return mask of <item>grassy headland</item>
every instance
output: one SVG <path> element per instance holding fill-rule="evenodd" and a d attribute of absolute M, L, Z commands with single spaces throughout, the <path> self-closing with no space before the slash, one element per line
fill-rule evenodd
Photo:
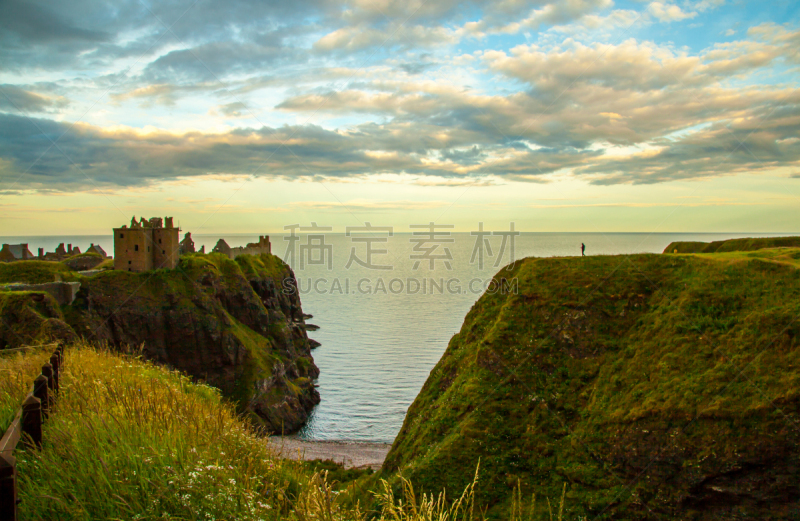
<path fill-rule="evenodd" d="M 800 432 L 796 427 L 800 395 L 800 252 L 799 248 L 695 255 L 638 255 L 573 258 L 524 259 L 498 273 L 495 278 L 518 279 L 519 294 L 484 294 L 475 304 L 416 399 L 378 477 L 391 479 L 398 471 L 426 490 L 461 490 L 479 459 L 486 478 L 477 491 L 478 502 L 489 506 L 489 517 L 504 518 L 510 511 L 517 483 L 524 496 L 558 497 L 566 482 L 567 516 L 597 519 L 776 519 L 788 508 L 798 508 L 800 473 Z"/>
<path fill-rule="evenodd" d="M 770 248 L 796 248 L 800 247 L 800 237 L 792 236 L 790 237 L 750 238 L 734 239 L 715 241 L 708 243 L 703 242 L 683 241 L 674 242 L 667 246 L 663 253 L 708 253 L 742 251 L 752 251 Z"/>

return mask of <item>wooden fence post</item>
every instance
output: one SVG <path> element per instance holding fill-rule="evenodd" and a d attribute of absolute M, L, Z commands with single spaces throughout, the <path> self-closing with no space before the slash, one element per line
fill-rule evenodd
<path fill-rule="evenodd" d="M 17 521 L 17 501 L 16 478 L 16 460 L 10 453 L 4 452 L 0 452 L 0 520 L 5 521 Z"/>
<path fill-rule="evenodd" d="M 54 389 L 54 385 L 53 370 L 52 366 L 48 363 L 43 365 L 41 373 L 43 375 L 48 379 L 48 387 L 51 392 L 51 396 Z"/>
<path fill-rule="evenodd" d="M 54 383 L 53 388 L 57 394 L 59 390 L 60 368 L 59 360 L 58 356 L 55 354 L 50 357 L 50 364 L 53 369 L 53 379 Z"/>
<path fill-rule="evenodd" d="M 43 422 L 49 415 L 48 381 L 48 378 L 41 373 L 34 381 L 33 388 L 33 395 L 40 400 L 41 404 L 42 416 Z"/>
<path fill-rule="evenodd" d="M 24 439 L 28 443 L 33 443 L 36 448 L 40 448 L 42 444 L 42 418 L 41 403 L 39 399 L 31 394 L 28 394 L 22 406 L 22 420 L 21 424 L 23 434 L 30 436 L 30 440 Z"/>

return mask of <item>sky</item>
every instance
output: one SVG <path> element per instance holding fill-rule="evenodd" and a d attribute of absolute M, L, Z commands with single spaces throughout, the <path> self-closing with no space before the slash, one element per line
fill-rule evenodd
<path fill-rule="evenodd" d="M 392 226 L 397 233 L 428 222 L 453 225 L 455 230 L 497 229 L 545 232 L 799 232 L 800 214 L 800 1 L 478 0 L 348 0 L 115 1 L 77 0 L 62 2 L 4 0 L 0 26 L 0 235 L 106 234 L 135 216 L 174 216 L 184 230 L 200 233 L 277 233 L 294 224 L 328 226 L 341 233 L 349 226 Z"/>

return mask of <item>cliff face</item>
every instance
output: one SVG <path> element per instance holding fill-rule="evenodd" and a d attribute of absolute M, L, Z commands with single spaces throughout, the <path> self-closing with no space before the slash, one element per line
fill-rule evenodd
<path fill-rule="evenodd" d="M 489 507 L 489 518 L 507 518 L 517 485 L 526 499 L 535 493 L 539 499 L 536 515 L 548 516 L 544 496 L 557 503 L 566 483 L 565 518 L 652 520 L 683 519 L 788 519 L 800 509 L 800 317 L 800 248 L 708 255 L 644 255 L 522 260 L 494 277 L 517 281 L 517 291 L 485 293 L 473 307 L 411 407 L 381 472 L 390 479 L 398 471 L 425 491 L 460 491 L 470 480 L 480 459 L 479 502 Z"/>
<path fill-rule="evenodd" d="M 221 389 L 223 394 L 236 401 L 241 410 L 250 412 L 264 428 L 274 433 L 297 431 L 303 424 L 320 397 L 312 382 L 320 373 L 313 361 L 303 322 L 299 296 L 281 291 L 294 277 L 291 269 L 276 257 L 269 255 L 239 257 L 234 261 L 217 254 L 205 255 L 197 254 L 182 257 L 177 269 L 138 273 L 111 271 L 83 280 L 81 290 L 67 314 L 67 320 L 79 334 L 122 348 L 141 348 L 144 357 L 185 372 Z"/>

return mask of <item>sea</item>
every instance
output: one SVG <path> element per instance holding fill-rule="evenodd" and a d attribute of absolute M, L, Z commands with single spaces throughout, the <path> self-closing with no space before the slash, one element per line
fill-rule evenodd
<path fill-rule="evenodd" d="M 308 335 L 322 344 L 312 352 L 320 373 L 318 384 L 321 400 L 299 437 L 306 440 L 392 442 L 402 426 L 405 414 L 452 337 L 460 328 L 466 313 L 483 292 L 497 290 L 488 283 L 494 274 L 512 261 L 526 257 L 580 256 L 583 243 L 586 255 L 661 253 L 671 241 L 709 241 L 743 237 L 768 237 L 788 234 L 634 233 L 519 233 L 510 229 L 456 233 L 438 226 L 426 225 L 406 234 L 376 227 L 351 234 L 299 229 L 296 233 L 271 235 L 272 250 L 292 265 L 299 285 L 283 289 L 299 292 L 304 312 L 314 316 L 306 322 L 320 327 Z M 1 243 L 27 242 L 34 256 L 39 247 L 52 252 L 61 242 L 85 249 L 92 243 L 101 245 L 109 254 L 113 254 L 113 236 L 62 236 L 0 237 Z M 198 250 L 203 244 L 209 252 L 221 237 L 232 247 L 258 241 L 257 234 L 192 235 Z"/>

